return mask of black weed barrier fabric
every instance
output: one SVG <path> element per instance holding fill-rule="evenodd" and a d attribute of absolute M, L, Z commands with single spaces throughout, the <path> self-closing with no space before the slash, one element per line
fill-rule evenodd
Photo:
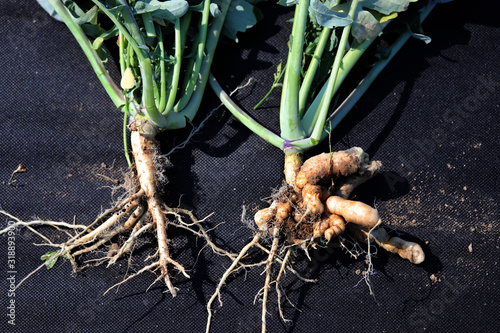
<path fill-rule="evenodd" d="M 268 307 L 268 332 L 493 332 L 498 325 L 499 293 L 499 160 L 500 26 L 496 1 L 471 2 L 459 1 L 437 6 L 422 26 L 432 41 L 429 45 L 412 38 L 389 65 L 331 137 L 332 151 L 358 145 L 384 164 L 385 172 L 360 188 L 356 197 L 377 207 L 386 225 L 423 247 L 427 257 L 419 266 L 380 250 L 373 259 L 372 296 L 360 273 L 366 268 L 364 257 L 352 258 L 336 244 L 310 253 L 311 261 L 301 254 L 294 256 L 294 264 L 304 276 L 318 279 L 318 283 L 304 283 L 288 273 L 281 284 L 287 300 L 282 303 L 287 323 L 280 319 L 275 290 L 271 289 Z M 122 117 L 106 94 L 73 37 L 63 24 L 50 19 L 35 1 L 3 0 L 0 5 L 0 52 L 3 72 L 0 76 L 0 208 L 19 218 L 88 223 L 110 204 L 112 188 L 126 168 L 122 143 Z M 132 261 L 122 260 L 110 268 L 95 267 L 73 274 L 69 261 L 60 260 L 51 270 L 41 269 L 14 291 L 10 288 L 41 264 L 40 257 L 51 248 L 32 245 L 45 242 L 27 229 L 17 230 L 13 237 L 0 236 L 0 332 L 204 332 L 206 317 L 205 305 L 230 261 L 214 254 L 190 234 L 170 228 L 172 256 L 189 269 L 190 279 L 174 273 L 173 280 L 180 293 L 173 299 L 161 282 L 150 286 L 157 276 L 147 272 L 103 296 L 103 292 L 139 267 L 155 242 L 153 238 L 142 240 Z M 165 171 L 169 181 L 163 194 L 169 205 L 192 209 L 199 219 L 211 215 L 205 222 L 216 244 L 236 252 L 252 238 L 252 231 L 240 222 L 243 205 L 248 214 L 266 205 L 263 200 L 283 181 L 283 154 L 242 126 L 230 113 L 222 108 L 212 114 L 189 146 L 170 155 L 171 166 Z M 213 72 L 227 92 L 251 82 L 232 96 L 248 111 L 268 92 L 278 63 L 285 58 L 292 11 L 269 2 L 260 4 L 265 17 L 255 28 L 240 37 L 239 44 L 223 39 L 217 52 Z M 222 289 L 222 308 L 216 301 L 213 332 L 260 332 L 260 302 L 253 299 L 264 284 L 263 266 L 235 274 Z M 280 88 L 257 110 L 250 113 L 277 132 Z M 190 129 L 163 133 L 160 138 L 164 154 L 187 137 Z M 195 126 L 219 103 L 209 89 Z M 305 155 L 329 151 L 328 141 Z M 0 216 L 0 225 L 4 227 L 13 219 Z M 28 171 L 10 175 L 21 164 Z M 37 229 L 52 236 L 50 229 Z M 255 252 L 256 261 L 264 258 Z"/>

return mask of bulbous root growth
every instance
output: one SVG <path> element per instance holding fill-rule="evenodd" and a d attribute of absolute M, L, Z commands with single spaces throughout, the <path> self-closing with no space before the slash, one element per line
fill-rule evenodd
<path fill-rule="evenodd" d="M 256 296 L 261 296 L 262 306 L 262 332 L 266 331 L 267 298 L 271 284 L 275 283 L 280 317 L 285 320 L 281 306 L 281 294 L 279 282 L 284 272 L 288 269 L 304 281 L 313 282 L 300 276 L 289 264 L 289 257 L 294 249 L 302 249 L 308 257 L 308 249 L 317 247 L 319 241 L 325 243 L 344 233 L 348 233 L 351 238 L 368 244 L 368 258 L 370 266 L 370 240 L 389 252 L 395 253 L 415 264 L 423 263 L 425 256 L 419 244 L 406 241 L 398 237 L 390 237 L 381 226 L 381 220 L 376 209 L 362 202 L 349 200 L 349 198 L 356 187 L 373 177 L 383 169 L 380 161 L 370 161 L 368 155 L 360 148 L 356 147 L 343 151 L 320 154 L 310 158 L 303 163 L 299 154 L 286 154 L 285 159 L 285 183 L 273 197 L 269 207 L 259 210 L 253 218 L 258 230 L 251 242 L 246 245 L 221 278 L 215 292 L 207 305 L 208 316 L 206 332 L 209 332 L 212 318 L 212 303 L 218 297 L 220 302 L 220 291 L 229 275 L 242 267 L 265 266 L 265 280 L 264 287 Z M 243 264 L 239 262 L 252 247 L 258 247 L 268 255 L 267 260 L 257 264 Z M 272 282 L 272 265 L 276 262 L 281 266 L 276 279 Z M 269 248 L 259 243 L 263 235 L 271 236 L 271 244 Z M 280 240 L 284 240 L 283 246 L 279 246 Z"/>
<path fill-rule="evenodd" d="M 171 281 L 169 269 L 173 268 L 189 278 L 185 268 L 171 257 L 167 243 L 168 239 L 167 234 L 168 226 L 173 226 L 189 230 L 197 236 L 205 239 L 214 252 L 234 258 L 232 254 L 216 246 L 210 239 L 206 231 L 201 224 L 190 211 L 168 206 L 164 203 L 159 194 L 159 185 L 165 185 L 158 181 L 161 167 L 154 137 L 156 133 L 154 128 L 144 121 L 136 120 L 132 125 L 131 141 L 134 160 L 135 181 L 129 190 L 129 195 L 114 206 L 104 212 L 89 225 L 81 225 L 49 221 L 36 221 L 24 222 L 3 211 L 1 213 L 8 216 L 12 221 L 7 227 L 0 231 L 0 235 L 21 227 L 26 227 L 39 236 L 45 241 L 44 245 L 55 247 L 56 251 L 50 251 L 41 258 L 46 261 L 21 281 L 16 288 L 30 276 L 44 266 L 51 268 L 59 258 L 68 258 L 73 267 L 74 272 L 80 271 L 84 267 L 106 263 L 108 267 L 127 255 L 132 255 L 133 248 L 141 237 L 147 232 L 155 233 L 158 247 L 156 254 L 147 258 L 148 263 L 141 269 L 125 278 L 120 282 L 108 289 L 105 293 L 136 276 L 146 271 L 151 271 L 157 274 L 157 281 L 163 279 L 172 295 L 176 297 L 177 291 Z M 65 243 L 55 243 L 34 228 L 38 226 L 51 226 L 67 234 L 69 238 Z M 107 249 L 105 256 L 86 261 L 83 266 L 78 264 L 79 259 L 85 254 L 102 250 Z"/>

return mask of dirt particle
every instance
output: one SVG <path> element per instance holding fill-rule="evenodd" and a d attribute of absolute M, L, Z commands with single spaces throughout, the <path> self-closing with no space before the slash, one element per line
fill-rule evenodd
<path fill-rule="evenodd" d="M 434 284 L 435 284 L 441 281 L 441 279 L 436 277 L 436 276 L 437 275 L 433 274 L 429 277 L 433 285 Z"/>
<path fill-rule="evenodd" d="M 469 252 L 472 253 L 473 247 L 471 242 L 468 247 Z"/>

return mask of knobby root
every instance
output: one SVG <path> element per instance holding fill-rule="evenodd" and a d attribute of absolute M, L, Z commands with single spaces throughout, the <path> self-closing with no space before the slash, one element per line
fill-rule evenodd
<path fill-rule="evenodd" d="M 390 237 L 381 225 L 381 219 L 376 209 L 364 203 L 349 199 L 356 188 L 382 171 L 382 164 L 378 161 L 370 161 L 369 156 L 361 148 L 355 147 L 344 151 L 320 154 L 302 162 L 300 154 L 285 154 L 285 184 L 273 196 L 269 206 L 258 211 L 253 218 L 258 230 L 254 237 L 241 251 L 239 256 L 235 258 L 220 280 L 215 292 L 207 305 L 208 317 L 206 331 L 209 332 L 213 314 L 211 308 L 213 301 L 218 297 L 221 306 L 221 288 L 231 273 L 233 273 L 245 254 L 254 246 L 268 254 L 267 260 L 255 264 L 246 263 L 241 266 L 248 268 L 255 266 L 265 265 L 265 276 L 264 287 L 257 293 L 256 300 L 262 295 L 262 332 L 266 332 L 267 303 L 271 284 L 275 283 L 280 318 L 286 321 L 281 304 L 282 293 L 279 284 L 285 272 L 289 270 L 304 282 L 317 282 L 313 280 L 304 278 L 293 269 L 289 263 L 293 250 L 303 250 L 310 261 L 309 249 L 329 242 L 346 232 L 356 241 L 367 243 L 368 267 L 364 278 L 373 294 L 369 278 L 373 272 L 371 242 L 416 264 L 423 262 L 425 256 L 419 244 L 406 241 L 398 237 Z M 274 262 L 280 263 L 280 267 L 277 277 L 272 282 L 272 266 Z M 270 247 L 259 243 L 262 235 L 270 235 L 272 240 Z M 282 259 L 279 253 L 287 251 Z"/>

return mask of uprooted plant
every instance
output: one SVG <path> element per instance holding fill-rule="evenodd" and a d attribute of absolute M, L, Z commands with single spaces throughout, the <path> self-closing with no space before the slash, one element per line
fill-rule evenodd
<path fill-rule="evenodd" d="M 221 288 L 232 273 L 246 267 L 265 266 L 265 277 L 264 286 L 257 295 L 262 297 L 262 332 L 266 331 L 267 300 L 271 283 L 276 285 L 280 316 L 285 320 L 281 308 L 279 283 L 286 269 L 297 273 L 290 265 L 290 256 L 293 251 L 300 249 L 306 251 L 320 242 L 327 242 L 344 233 L 361 242 L 368 243 L 366 252 L 368 265 L 365 276 L 368 282 L 372 270 L 370 253 L 373 243 L 416 264 L 421 263 L 426 257 L 418 244 L 395 237 L 391 237 L 383 227 L 377 209 L 361 202 L 349 200 L 349 196 L 356 187 L 381 171 L 381 162 L 370 161 L 368 155 L 360 148 L 356 147 L 344 151 L 325 153 L 310 158 L 302 163 L 302 154 L 327 137 L 364 93 L 380 72 L 409 38 L 413 35 L 427 41 L 426 37 L 417 33 L 422 21 L 434 7 L 433 1 L 414 4 L 406 11 L 412 1 L 382 1 L 360 0 L 321 2 L 317 0 L 296 1 L 281 1 L 286 5 L 295 5 L 295 9 L 287 59 L 283 73 L 279 65 L 275 83 L 284 72 L 279 115 L 281 134 L 277 135 L 257 122 L 230 99 L 212 75 L 210 79 L 211 86 L 228 109 L 247 127 L 266 141 L 283 151 L 285 155 L 284 171 L 285 183 L 272 197 L 270 206 L 258 211 L 253 218 L 256 225 L 254 236 L 223 274 L 214 293 L 207 304 L 208 317 L 206 331 L 210 331 L 213 313 L 212 304 L 218 297 L 221 301 Z M 361 56 L 379 35 L 391 37 L 384 41 L 388 46 L 378 52 L 378 60 L 348 97 L 331 112 L 339 87 Z M 268 259 L 258 263 L 243 263 L 245 257 L 253 247 L 263 250 Z M 273 278 L 272 267 L 275 262 L 281 265 L 278 274 Z M 271 239 L 269 247 L 261 243 L 263 236 Z M 328 51 L 336 48 L 335 55 Z M 325 71 L 325 63 L 331 66 Z"/>
<path fill-rule="evenodd" d="M 113 207 L 105 211 L 89 225 L 77 225 L 63 222 L 37 221 L 24 222 L 5 212 L 14 222 L 0 232 L 5 233 L 14 228 L 26 227 L 44 239 L 45 244 L 54 248 L 41 258 L 46 262 L 37 268 L 51 268 L 59 258 L 67 258 L 72 264 L 75 272 L 85 266 L 80 265 L 79 260 L 84 254 L 108 248 L 108 254 L 94 262 L 112 264 L 132 251 L 135 241 L 148 231 L 156 233 L 157 250 L 144 267 L 126 278 L 121 283 L 145 271 L 157 272 L 157 281 L 163 278 L 172 295 L 176 296 L 176 290 L 170 279 L 169 266 L 188 276 L 184 267 L 169 255 L 167 228 L 171 225 L 190 230 L 197 236 L 205 239 L 217 254 L 231 255 L 211 242 L 206 231 L 190 211 L 167 206 L 160 196 L 164 184 L 162 170 L 166 158 L 160 155 L 155 138 L 158 132 L 173 129 L 184 128 L 195 116 L 200 106 L 217 43 L 222 31 L 231 37 L 244 28 L 234 23 L 224 25 L 226 16 L 243 14 L 228 0 L 213 1 L 205 0 L 195 5 L 183 0 L 162 1 L 108 0 L 77 1 L 73 0 L 38 0 L 45 10 L 57 19 L 64 22 L 80 45 L 103 86 L 114 103 L 124 114 L 124 135 L 125 153 L 132 173 L 126 195 Z M 114 82 L 105 66 L 108 55 L 102 43 L 110 38 L 117 39 L 119 64 L 122 77 L 119 86 Z M 69 238 L 66 242 L 56 243 L 34 228 L 42 225 L 53 227 L 65 232 Z M 133 164 L 128 156 L 127 129 L 131 132 L 130 136 Z M 251 5 L 247 3 L 245 15 L 255 22 Z"/>

